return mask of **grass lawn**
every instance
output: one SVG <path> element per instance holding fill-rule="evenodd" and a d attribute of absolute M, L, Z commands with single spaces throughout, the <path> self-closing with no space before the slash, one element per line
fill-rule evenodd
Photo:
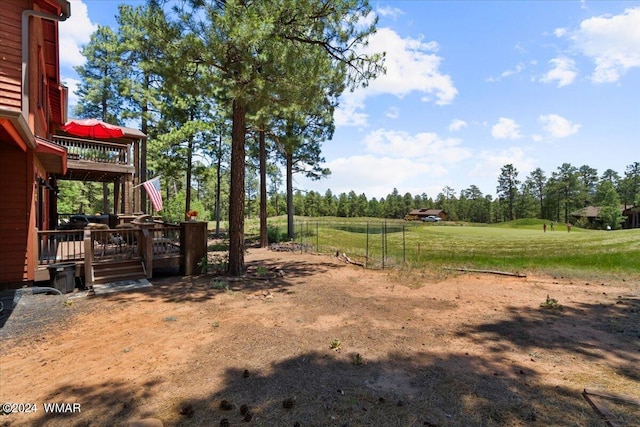
<path fill-rule="evenodd" d="M 389 220 L 385 221 L 378 219 L 312 218 L 296 217 L 296 241 L 307 244 L 310 250 L 326 253 L 343 252 L 352 258 L 367 263 L 368 267 L 380 268 L 383 262 L 383 247 L 386 248 L 385 266 L 406 266 L 414 268 L 466 268 L 503 270 L 513 272 L 536 272 L 562 276 L 591 277 L 595 279 L 601 276 L 640 277 L 640 229 L 611 231 L 588 230 L 575 227 L 569 233 L 564 225 L 556 224 L 555 230 L 543 232 L 544 220 L 526 219 L 496 224 L 424 223 Z M 273 229 L 278 228 L 281 234 L 286 231 L 286 217 L 270 218 L 269 225 Z M 248 234 L 257 233 L 257 226 L 249 222 Z"/>

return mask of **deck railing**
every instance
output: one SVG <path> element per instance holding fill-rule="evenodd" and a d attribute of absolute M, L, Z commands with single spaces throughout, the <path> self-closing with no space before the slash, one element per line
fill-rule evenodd
<path fill-rule="evenodd" d="M 95 229 L 90 231 L 90 236 L 92 256 L 93 261 L 119 261 L 137 259 L 142 259 L 139 242 L 142 238 L 141 230 L 133 228 L 122 229 L 118 228 L 114 229 L 105 228 L 103 229 Z"/>
<path fill-rule="evenodd" d="M 73 230 L 59 231 L 38 231 L 38 261 L 39 265 L 47 265 L 61 262 L 76 261 L 80 261 L 84 260 L 84 251 L 83 236 L 84 230 Z"/>
<path fill-rule="evenodd" d="M 53 141 L 59 145 L 64 146 L 67 150 L 69 160 L 79 160 L 123 165 L 132 166 L 131 146 L 127 144 L 122 144 L 76 138 L 57 135 L 53 135 Z"/>
<path fill-rule="evenodd" d="M 154 259 L 160 257 L 172 256 L 173 255 L 180 254 L 180 238 L 181 226 L 177 225 L 166 224 L 161 227 L 155 227 L 150 229 L 152 241 L 152 251 Z"/>
<path fill-rule="evenodd" d="M 152 277 L 154 265 L 158 268 L 179 267 L 183 274 L 189 275 L 199 272 L 197 264 L 206 254 L 206 223 L 185 222 L 180 225 L 151 223 L 147 224 L 124 224 L 112 229 L 100 223 L 101 228 L 61 231 L 38 231 L 38 263 L 41 269 L 53 264 L 64 262 L 74 262 L 84 264 L 85 272 L 92 267 L 94 263 L 139 260 L 143 263 L 148 278 Z"/>

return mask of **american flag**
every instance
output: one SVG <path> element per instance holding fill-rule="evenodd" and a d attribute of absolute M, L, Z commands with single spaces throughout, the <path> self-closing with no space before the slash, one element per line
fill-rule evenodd
<path fill-rule="evenodd" d="M 161 191 L 160 183 L 160 179 L 161 178 L 157 177 L 148 181 L 147 181 L 142 184 L 146 191 L 150 199 L 152 204 L 155 211 L 159 211 L 162 210 L 163 206 Z"/>

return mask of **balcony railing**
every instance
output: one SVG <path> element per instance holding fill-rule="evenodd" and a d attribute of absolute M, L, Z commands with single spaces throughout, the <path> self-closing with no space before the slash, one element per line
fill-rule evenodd
<path fill-rule="evenodd" d="M 130 145 L 83 139 L 57 135 L 53 135 L 53 141 L 57 144 L 62 146 L 67 149 L 69 160 L 78 160 L 123 165 L 129 166 L 133 164 Z"/>

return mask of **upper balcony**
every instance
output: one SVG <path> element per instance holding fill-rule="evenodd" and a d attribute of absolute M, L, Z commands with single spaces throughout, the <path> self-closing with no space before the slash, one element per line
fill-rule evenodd
<path fill-rule="evenodd" d="M 85 139 L 60 135 L 53 135 L 53 142 L 67 149 L 67 172 L 63 179 L 87 181 L 108 182 L 113 181 L 125 174 L 134 174 L 136 171 L 134 158 L 135 142 L 110 142 L 91 139 Z"/>

